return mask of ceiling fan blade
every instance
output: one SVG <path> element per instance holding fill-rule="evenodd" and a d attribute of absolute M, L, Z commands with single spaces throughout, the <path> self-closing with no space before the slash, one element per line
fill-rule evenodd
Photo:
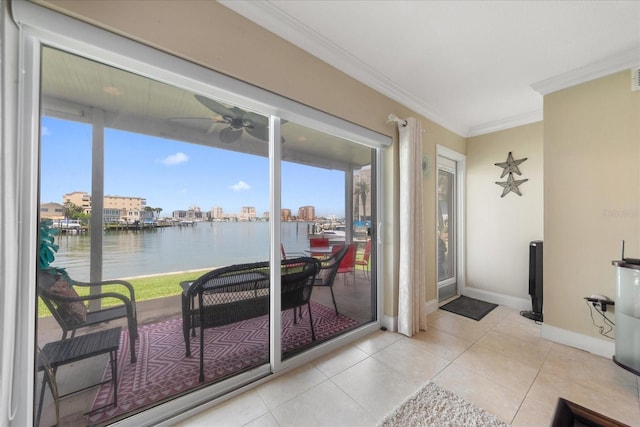
<path fill-rule="evenodd" d="M 230 109 L 219 103 L 206 97 L 196 94 L 195 97 L 200 103 L 210 110 L 218 114 L 224 118 L 238 118 L 238 111 L 243 111 L 236 108 Z"/>
<path fill-rule="evenodd" d="M 219 137 L 222 142 L 227 143 L 232 143 L 236 141 L 241 135 L 242 133 L 242 129 L 234 129 L 231 127 L 227 127 L 220 132 Z"/>
<path fill-rule="evenodd" d="M 255 113 L 251 112 L 246 112 L 243 117 L 243 121 L 251 123 L 245 126 L 245 128 L 248 133 L 256 138 L 267 141 L 269 137 L 268 132 L 268 119 L 265 117 Z"/>

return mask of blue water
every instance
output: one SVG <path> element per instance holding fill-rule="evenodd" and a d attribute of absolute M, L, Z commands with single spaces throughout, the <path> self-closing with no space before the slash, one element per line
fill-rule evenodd
<path fill-rule="evenodd" d="M 269 261 L 269 222 L 203 222 L 193 226 L 160 228 L 142 231 L 114 231 L 104 232 L 103 241 L 103 279 L 122 278 L 189 270 L 210 268 L 246 262 Z M 56 242 L 60 247 L 52 266 L 63 267 L 76 280 L 89 280 L 89 261 L 90 235 L 62 235 L 56 237 Z M 281 240 L 288 252 L 302 253 L 308 246 L 307 223 L 290 222 L 282 224 Z"/>

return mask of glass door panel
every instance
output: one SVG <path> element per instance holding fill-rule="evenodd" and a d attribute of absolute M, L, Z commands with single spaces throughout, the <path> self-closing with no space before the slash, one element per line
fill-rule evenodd
<path fill-rule="evenodd" d="M 283 137 L 281 171 L 282 222 L 281 226 L 282 256 L 288 259 L 301 256 L 316 257 L 323 267 L 311 291 L 309 304 L 303 304 L 296 318 L 293 309 L 283 313 L 282 348 L 284 359 L 304 349 L 336 336 L 360 325 L 374 320 L 376 310 L 373 296 L 375 287 L 371 249 L 371 225 L 375 218 L 374 183 L 371 178 L 374 154 L 373 149 L 291 122 L 287 122 L 280 127 Z M 337 258 L 341 249 L 345 249 L 338 262 Z"/>
<path fill-rule="evenodd" d="M 203 341 L 200 335 L 200 305 L 196 286 L 201 275 L 231 264 L 269 262 L 269 206 L 268 117 L 240 107 L 47 47 L 42 50 L 40 194 L 40 220 L 49 219 L 56 247 L 48 267 L 64 268 L 66 293 L 76 281 L 126 280 L 134 287 L 137 327 L 131 325 L 131 316 L 108 316 L 111 322 L 84 328 L 107 307 L 122 305 L 125 299 L 97 298 L 104 293 L 118 293 L 132 300 L 123 287 L 114 283 L 97 287 L 73 286 L 79 296 L 74 307 L 52 297 L 53 305 L 46 306 L 42 297 L 38 301 L 37 345 L 54 361 L 56 345 L 68 345 L 70 333 L 61 341 L 64 327 L 79 327 L 75 338 L 121 327 L 121 335 L 117 350 L 118 406 L 93 412 L 85 419 L 88 424 L 102 424 L 143 410 L 206 385 L 214 384 L 269 363 L 269 311 L 245 319 L 235 311 L 228 317 L 223 307 L 206 306 L 206 314 L 216 322 L 203 329 Z M 111 372 L 108 359 L 88 357 L 85 363 L 58 366 L 55 376 L 61 395 L 92 385 Z M 112 402 L 112 384 L 108 383 L 78 394 L 75 407 L 62 400 L 60 404 L 62 416 L 73 410 L 87 412 Z M 41 406 L 38 401 L 43 372 L 37 371 L 35 409 L 41 408 L 41 424 L 55 424 L 55 406 L 45 389 Z M 263 291 L 248 288 L 225 290 L 230 305 Z M 201 341 L 203 345 L 203 382 L 199 381 Z M 39 279 L 38 285 L 52 284 Z M 127 339 L 137 332 L 137 339 Z"/>
<path fill-rule="evenodd" d="M 457 225 L 456 216 L 457 208 L 455 205 L 456 197 L 455 193 L 456 185 L 456 165 L 454 161 L 439 156 L 438 164 L 437 219 L 438 255 L 437 263 L 438 267 L 438 293 L 440 302 L 457 294 L 456 277 L 456 223 Z"/>

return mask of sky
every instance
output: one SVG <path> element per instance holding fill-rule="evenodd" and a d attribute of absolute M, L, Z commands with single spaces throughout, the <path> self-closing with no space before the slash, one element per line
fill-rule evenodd
<path fill-rule="evenodd" d="M 220 205 L 225 213 L 240 213 L 242 206 L 254 206 L 258 217 L 269 210 L 269 174 L 267 158 L 111 129 L 105 131 L 105 195 L 113 195 L 145 198 L 149 207 L 162 209 L 161 216 L 170 216 L 173 210 L 185 210 L 197 205 L 203 212 Z M 47 117 L 43 117 L 41 133 L 41 203 L 55 202 L 62 203 L 62 195 L 76 191 L 91 193 L 91 161 L 92 129 L 90 125 Z M 315 205 L 317 216 L 330 216 L 344 217 L 344 172 L 282 162 L 282 208 L 289 208 L 295 216 L 300 206 Z"/>

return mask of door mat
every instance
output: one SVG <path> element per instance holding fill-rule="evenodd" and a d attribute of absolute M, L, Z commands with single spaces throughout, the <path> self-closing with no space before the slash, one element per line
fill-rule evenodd
<path fill-rule="evenodd" d="M 490 303 L 464 296 L 460 296 L 460 297 L 444 305 L 440 309 L 479 321 L 492 310 L 497 307 L 497 304 Z"/>

